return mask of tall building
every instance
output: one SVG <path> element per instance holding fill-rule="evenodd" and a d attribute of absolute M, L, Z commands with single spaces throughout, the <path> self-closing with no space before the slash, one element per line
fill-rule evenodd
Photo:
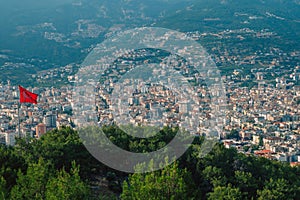
<path fill-rule="evenodd" d="M 182 101 L 178 103 L 179 105 L 179 112 L 183 114 L 189 114 L 189 112 L 190 112 L 192 108 L 191 109 L 191 105 L 189 101 Z"/>
<path fill-rule="evenodd" d="M 4 133 L 0 133 L 0 144 L 4 144 L 5 146 L 6 142 L 6 138 Z"/>
<path fill-rule="evenodd" d="M 46 126 L 46 127 L 50 129 L 55 128 L 56 128 L 56 115 L 54 114 L 47 114 L 44 118 L 43 122 Z"/>
<path fill-rule="evenodd" d="M 37 125 L 36 128 L 36 138 L 40 138 L 41 136 L 47 132 L 47 128 L 45 124 L 41 123 Z"/>
<path fill-rule="evenodd" d="M 13 132 L 9 132 L 11 133 L 5 133 L 5 139 L 6 145 L 10 146 L 14 146 L 15 144 L 15 133 Z"/>

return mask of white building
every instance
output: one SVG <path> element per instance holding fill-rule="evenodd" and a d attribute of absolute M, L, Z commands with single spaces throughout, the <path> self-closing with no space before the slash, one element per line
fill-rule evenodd
<path fill-rule="evenodd" d="M 10 146 L 14 146 L 15 144 L 15 133 L 11 132 L 9 133 L 5 133 L 5 135 L 6 145 Z"/>
<path fill-rule="evenodd" d="M 15 133 L 11 132 L 7 133 L 9 132 L 6 132 L 2 133 L 4 132 L 0 133 L 0 144 L 2 144 L 10 146 L 14 146 L 15 144 Z"/>

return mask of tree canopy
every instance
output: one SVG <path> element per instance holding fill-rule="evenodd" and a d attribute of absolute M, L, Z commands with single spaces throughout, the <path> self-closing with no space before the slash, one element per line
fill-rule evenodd
<path fill-rule="evenodd" d="M 39 139 L 33 139 L 29 141 L 18 139 L 15 147 L 0 146 L 0 199 L 115 199 L 119 198 L 125 199 L 297 199 L 300 195 L 300 167 L 290 167 L 288 164 L 238 153 L 235 149 L 227 149 L 221 144 L 216 144 L 211 152 L 205 156 L 201 156 L 202 137 L 196 137 L 193 143 L 183 156 L 175 162 L 161 170 L 147 173 L 138 173 L 130 174 L 119 172 L 104 165 L 91 156 L 86 149 L 77 132 L 70 128 L 63 128 L 50 131 Z M 156 135 L 150 138 L 135 138 L 126 134 L 115 126 L 110 126 L 102 128 L 106 135 L 117 145 L 129 151 L 138 152 L 149 152 L 161 148 L 170 142 L 176 133 L 176 129 L 166 127 Z M 143 167 L 152 167 L 141 163 L 136 169 Z"/>

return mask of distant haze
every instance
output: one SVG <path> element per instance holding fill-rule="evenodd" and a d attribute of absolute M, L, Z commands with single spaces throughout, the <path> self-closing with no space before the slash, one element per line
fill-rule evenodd
<path fill-rule="evenodd" d="M 54 7 L 65 4 L 69 4 L 70 3 L 78 1 L 76 0 L 10 0 L 6 1 L 2 0 L 1 2 L 0 0 L 0 15 L 4 13 L 7 14 L 18 10 L 41 9 L 45 8 Z"/>

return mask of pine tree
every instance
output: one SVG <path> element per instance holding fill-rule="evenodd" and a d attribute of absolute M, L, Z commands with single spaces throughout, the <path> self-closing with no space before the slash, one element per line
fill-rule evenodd
<path fill-rule="evenodd" d="M 62 200 L 60 199 L 69 200 L 83 200 L 88 198 L 89 191 L 84 182 L 80 179 L 79 172 L 79 168 L 73 161 L 70 174 L 68 173 L 63 169 L 62 170 L 58 172 L 57 177 L 54 177 L 49 180 L 46 187 L 46 200 Z"/>
<path fill-rule="evenodd" d="M 45 197 L 45 188 L 49 175 L 50 170 L 49 169 L 49 165 L 45 163 L 46 162 L 42 159 L 43 158 L 39 159 L 38 163 L 33 163 L 28 166 L 27 172 L 28 173 L 24 174 L 20 171 L 18 173 L 17 184 L 12 188 L 11 195 L 11 199 L 20 200 L 20 199 L 25 200 L 40 199 L 44 199 Z"/>
<path fill-rule="evenodd" d="M 179 168 L 177 163 L 173 163 L 173 164 L 165 168 L 160 171 L 153 172 L 145 174 L 140 173 L 136 173 L 130 176 L 128 182 L 126 180 L 123 185 L 123 192 L 120 198 L 124 200 L 143 199 L 155 200 L 186 199 L 190 199 L 188 195 L 193 195 L 193 191 L 189 193 L 188 188 L 188 181 L 191 182 L 191 178 L 189 173 L 184 169 L 183 170 Z"/>
<path fill-rule="evenodd" d="M 1 176 L 0 177 L 0 199 L 3 199 L 4 200 L 6 195 L 6 188 L 5 185 L 6 187 L 6 182 L 4 178 Z"/>
<path fill-rule="evenodd" d="M 241 200 L 242 198 L 242 194 L 239 189 L 240 188 L 235 188 L 231 186 L 231 184 L 226 185 L 228 186 L 218 186 L 214 187 L 213 192 L 209 193 L 208 194 L 208 200 Z"/>

